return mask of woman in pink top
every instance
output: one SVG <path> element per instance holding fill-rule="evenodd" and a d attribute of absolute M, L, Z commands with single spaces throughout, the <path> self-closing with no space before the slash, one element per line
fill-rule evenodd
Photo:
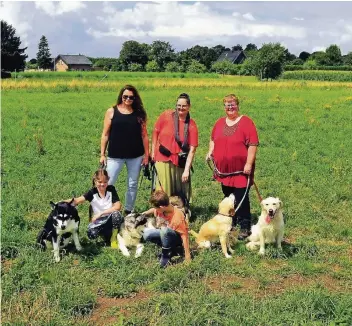
<path fill-rule="evenodd" d="M 253 183 L 257 147 L 259 143 L 257 131 L 254 122 L 248 117 L 239 113 L 239 99 L 233 94 L 228 94 L 223 100 L 226 117 L 220 118 L 215 124 L 212 131 L 207 159 L 213 159 L 217 170 L 225 174 L 239 171 L 243 171 L 242 173 L 226 176 L 219 175 L 215 173 L 214 178 L 221 183 L 223 192 L 226 197 L 234 193 L 237 205 L 244 198 L 242 203 L 233 219 L 233 225 L 239 224 L 241 229 L 239 236 L 240 241 L 245 239 L 249 234 L 251 223 L 250 205 L 248 191 L 246 193 L 247 181 L 250 177 L 249 183 L 250 187 Z"/>

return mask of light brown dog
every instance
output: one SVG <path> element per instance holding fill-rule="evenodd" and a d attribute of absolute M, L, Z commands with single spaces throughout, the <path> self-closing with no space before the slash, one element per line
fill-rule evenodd
<path fill-rule="evenodd" d="M 219 204 L 219 210 L 218 214 L 208 221 L 202 225 L 198 234 L 192 230 L 189 232 L 196 237 L 196 243 L 198 244 L 198 248 L 210 248 L 211 242 L 215 242 L 219 238 L 221 244 L 222 250 L 226 258 L 231 258 L 231 255 L 228 254 L 228 250 L 231 254 L 235 251 L 230 247 L 229 237 L 232 226 L 232 217 L 235 212 L 234 206 L 235 202 L 235 198 L 232 193 L 230 196 L 223 199 Z"/>

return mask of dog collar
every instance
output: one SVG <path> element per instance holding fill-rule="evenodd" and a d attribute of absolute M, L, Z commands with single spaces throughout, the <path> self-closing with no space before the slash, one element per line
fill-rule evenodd
<path fill-rule="evenodd" d="M 218 214 L 223 216 L 232 217 L 231 215 L 221 214 L 223 213 L 218 213 Z"/>

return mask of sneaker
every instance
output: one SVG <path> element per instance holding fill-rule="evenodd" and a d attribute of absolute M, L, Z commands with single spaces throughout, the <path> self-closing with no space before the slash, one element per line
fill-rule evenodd
<path fill-rule="evenodd" d="M 117 238 L 118 231 L 117 229 L 113 229 L 112 235 L 110 240 L 110 244 L 111 248 L 116 249 L 118 249 L 118 245 Z"/>
<path fill-rule="evenodd" d="M 250 231 L 248 230 L 240 230 L 240 232 L 237 238 L 238 238 L 238 240 L 242 241 L 246 239 L 250 234 Z"/>

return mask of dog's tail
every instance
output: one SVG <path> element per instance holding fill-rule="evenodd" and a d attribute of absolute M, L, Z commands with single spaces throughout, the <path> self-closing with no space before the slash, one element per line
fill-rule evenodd
<path fill-rule="evenodd" d="M 197 233 L 193 230 L 189 230 L 189 233 L 196 238 L 198 237 L 198 233 Z"/>
<path fill-rule="evenodd" d="M 46 230 L 44 229 L 42 230 L 38 233 L 36 244 L 37 242 L 38 247 L 42 250 L 46 250 L 47 246 L 46 248 L 46 242 L 44 240 L 46 239 L 47 235 L 48 235 Z"/>

